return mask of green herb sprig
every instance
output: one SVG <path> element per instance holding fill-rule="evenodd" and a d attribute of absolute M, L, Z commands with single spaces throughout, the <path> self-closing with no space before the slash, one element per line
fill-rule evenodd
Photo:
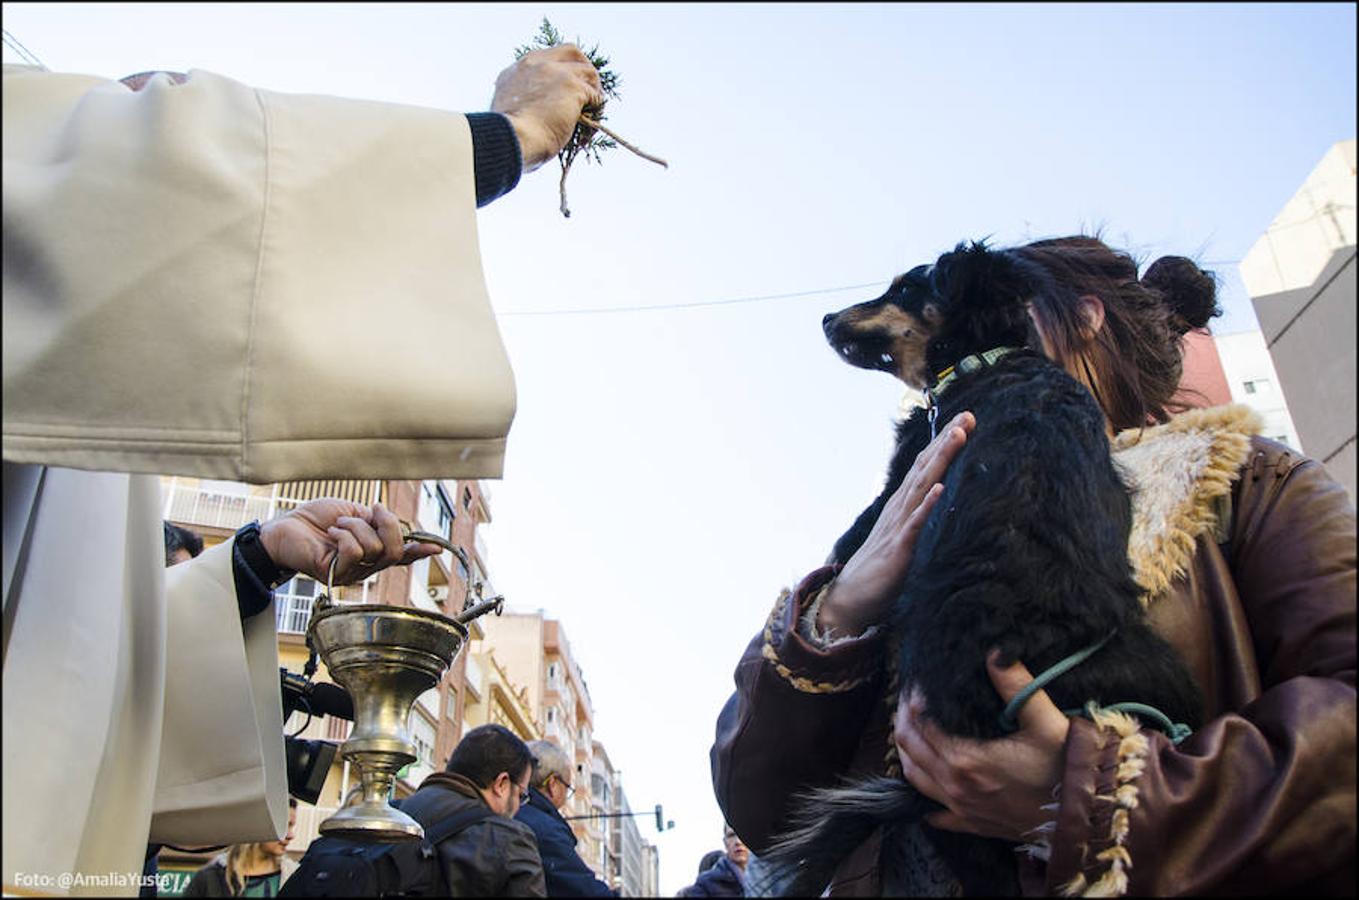
<path fill-rule="evenodd" d="M 668 168 L 666 161 L 641 150 L 602 124 L 605 118 L 604 108 L 609 99 L 621 99 L 618 90 L 620 77 L 609 68 L 610 59 L 600 53 L 597 44 L 587 48 L 579 38 L 575 42 L 597 70 L 604 99 L 599 104 L 587 104 L 583 109 L 571 138 L 558 155 L 562 170 L 559 183 L 560 209 L 564 217 L 571 215 L 567 200 L 565 181 L 572 165 L 578 157 L 601 164 L 600 153 L 621 146 L 643 158 Z M 534 50 L 548 48 L 565 43 L 561 34 L 545 16 L 531 44 L 515 48 L 515 60 Z"/>

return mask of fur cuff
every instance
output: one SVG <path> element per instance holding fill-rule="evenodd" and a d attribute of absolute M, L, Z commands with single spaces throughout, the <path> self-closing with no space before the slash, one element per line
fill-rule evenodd
<path fill-rule="evenodd" d="M 1095 724 L 1104 747 L 1117 742 L 1112 790 L 1106 794 L 1095 794 L 1095 802 L 1113 805 L 1107 833 L 1096 838 L 1105 848 L 1096 852 L 1091 865 L 1094 871 L 1087 875 L 1088 868 L 1078 871 L 1077 875 L 1058 890 L 1062 896 L 1115 897 L 1126 895 L 1128 888 L 1128 872 L 1134 864 L 1126 845 L 1130 829 L 1130 813 L 1138 804 L 1137 780 L 1144 771 L 1151 744 L 1141 730 L 1136 719 L 1121 712 L 1104 710 L 1092 703 L 1087 706 L 1088 714 Z"/>
<path fill-rule="evenodd" d="M 837 636 L 828 630 L 822 631 L 816 624 L 821 605 L 831 586 L 833 579 L 815 592 L 811 597 L 805 611 L 800 618 L 799 633 L 817 648 L 826 649 L 850 641 L 873 637 L 881 630 L 877 625 L 870 626 L 860 635 L 843 635 Z"/>
<path fill-rule="evenodd" d="M 794 603 L 794 593 L 784 590 L 766 622 L 763 634 L 762 657 L 769 662 L 777 674 L 795 689 L 804 693 L 823 694 L 848 692 L 864 684 L 873 677 L 873 673 L 857 674 L 838 681 L 821 681 L 796 674 L 779 652 L 779 647 L 787 640 L 807 640 L 799 635 L 788 635 L 787 631 L 790 625 L 797 628 L 797 618 L 790 623 L 789 619 L 796 615 L 797 609 L 789 609 Z M 841 645 L 862 641 L 866 635 L 833 643 Z M 813 649 L 826 650 L 829 645 Z"/>

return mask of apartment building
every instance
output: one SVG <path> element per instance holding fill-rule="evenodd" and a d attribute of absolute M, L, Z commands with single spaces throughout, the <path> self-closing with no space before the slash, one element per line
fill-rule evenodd
<path fill-rule="evenodd" d="M 594 713 L 588 689 L 580 667 L 572 653 L 562 624 L 538 611 L 529 613 L 517 612 L 483 618 L 484 638 L 473 644 L 473 654 L 492 653 L 515 684 L 525 685 L 529 708 L 543 738 L 556 742 L 575 764 L 574 793 L 560 813 L 570 822 L 578 839 L 577 852 L 602 880 L 608 880 L 606 819 L 597 818 L 599 809 L 607 808 L 606 798 L 595 796 L 599 786 L 594 758 Z"/>
<path fill-rule="evenodd" d="M 1239 271 L 1252 301 L 1277 377 L 1277 385 L 1296 425 L 1297 448 L 1322 463 L 1333 477 L 1347 488 L 1352 503 L 1356 495 L 1356 141 L 1352 138 L 1331 146 L 1242 260 Z"/>

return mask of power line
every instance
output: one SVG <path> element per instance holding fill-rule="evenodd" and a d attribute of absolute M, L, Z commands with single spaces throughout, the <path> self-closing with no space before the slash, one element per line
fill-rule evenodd
<path fill-rule="evenodd" d="M 879 280 L 873 282 L 796 292 L 744 297 L 718 300 L 630 307 L 611 307 L 541 310 L 520 310 L 497 312 L 498 316 L 572 315 L 587 314 L 621 313 L 730 305 L 810 296 L 850 290 L 864 289 L 888 284 L 891 280 Z"/>
<path fill-rule="evenodd" d="M 642 306 L 499 311 L 497 316 L 532 316 L 577 315 L 639 312 L 721 306 L 805 297 L 887 285 L 891 280 L 879 280 L 865 283 L 795 292 L 753 296 L 710 301 L 702 301 Z M 1197 264 L 1202 266 L 1236 265 L 1241 260 L 1207 260 Z"/>

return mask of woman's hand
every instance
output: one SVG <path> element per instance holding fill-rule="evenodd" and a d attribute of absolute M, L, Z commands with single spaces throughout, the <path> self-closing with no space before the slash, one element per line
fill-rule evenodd
<path fill-rule="evenodd" d="M 922 793 L 948 808 L 925 818 L 935 828 L 1021 842 L 1032 839 L 1032 830 L 1054 816 L 1040 808 L 1055 801 L 1054 790 L 1061 777 L 1064 745 L 1070 725 L 1069 719 L 1054 705 L 1044 690 L 1032 695 L 1018 713 L 1019 730 L 1006 737 L 988 741 L 976 741 L 950 736 L 922 717 L 923 699 L 917 694 L 902 697 L 897 709 L 894 737 L 905 778 Z M 987 672 L 1005 704 L 1034 679 L 1020 661 L 1007 669 L 997 667 L 998 651 L 993 651 L 987 658 Z"/>
<path fill-rule="evenodd" d="M 404 565 L 441 552 L 439 545 L 403 541 L 400 520 L 380 503 L 371 506 L 336 499 L 318 499 L 304 503 L 261 526 L 260 538 L 271 559 L 281 568 L 300 572 L 325 584 L 332 558 L 338 553 L 334 581 L 335 585 L 358 582 L 391 565 Z"/>
<path fill-rule="evenodd" d="M 942 492 L 942 480 L 949 466 L 961 451 L 976 423 L 971 412 L 963 412 L 956 416 L 916 458 L 902 483 L 887 502 L 864 543 L 847 562 L 833 582 L 818 612 L 817 625 L 824 631 L 846 636 L 855 636 L 885 618 L 900 591 L 921 529 Z"/>

